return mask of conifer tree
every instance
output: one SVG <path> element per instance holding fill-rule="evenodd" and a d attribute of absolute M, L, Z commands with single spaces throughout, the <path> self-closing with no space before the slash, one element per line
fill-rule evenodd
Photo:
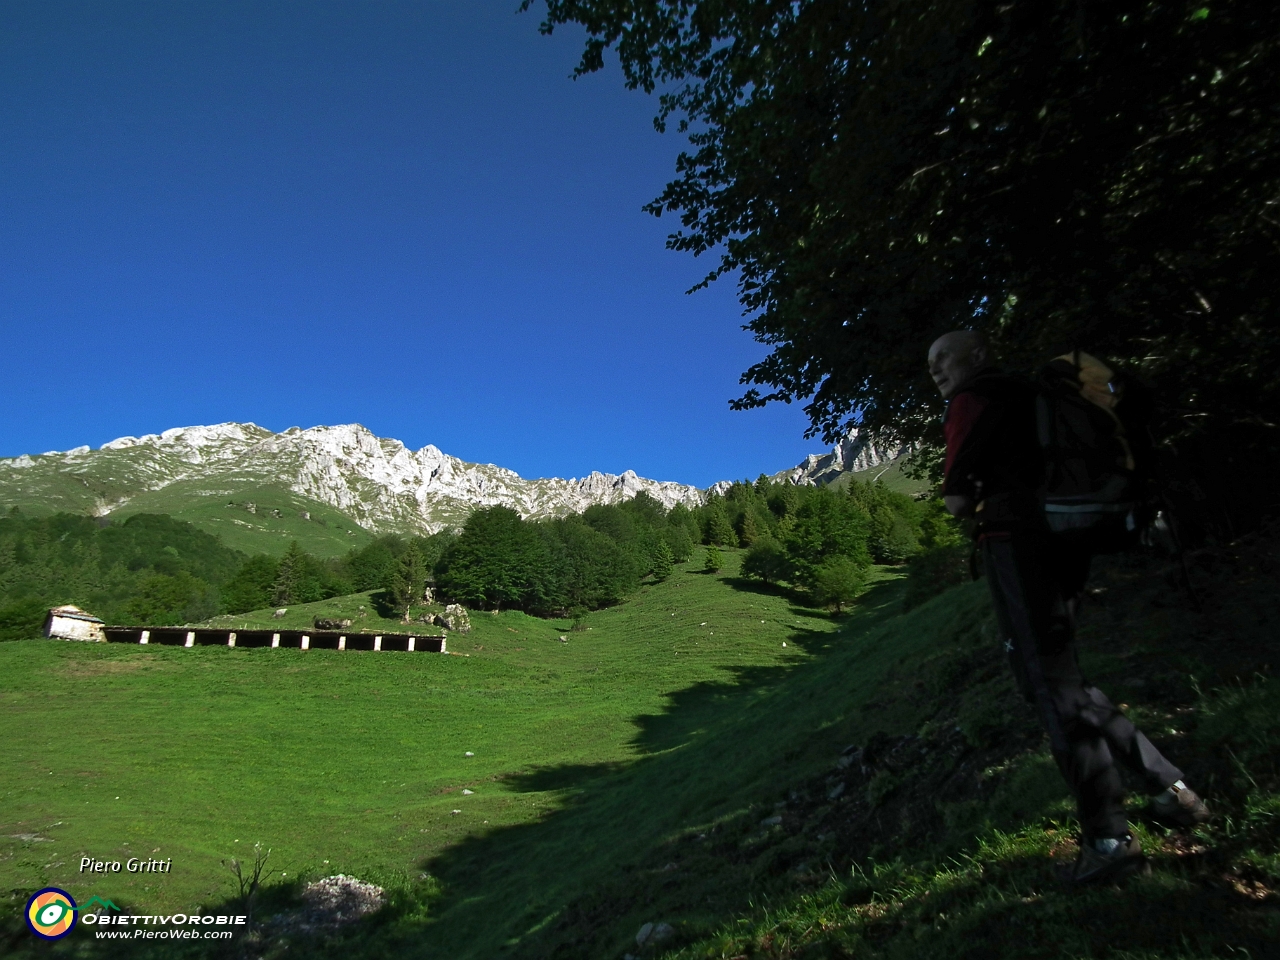
<path fill-rule="evenodd" d="M 273 589 L 273 602 L 278 606 L 286 606 L 300 600 L 300 590 L 303 574 L 304 556 L 297 542 L 293 541 L 279 563 Z"/>
<path fill-rule="evenodd" d="M 714 544 L 707 548 L 704 565 L 704 571 L 711 573 L 717 572 L 723 567 L 723 558 L 721 552 Z"/>
<path fill-rule="evenodd" d="M 710 513 L 708 524 L 707 539 L 710 544 L 716 546 L 737 546 L 738 539 L 731 524 L 722 509 L 717 505 Z"/>
<path fill-rule="evenodd" d="M 672 552 L 665 539 L 659 539 L 652 555 L 652 564 L 651 573 L 654 581 L 663 581 L 671 575 L 673 568 L 673 559 Z"/>
<path fill-rule="evenodd" d="M 427 568 L 421 552 L 416 543 L 410 543 L 398 562 L 397 569 L 393 575 L 390 589 L 396 609 L 404 611 L 402 619 L 407 623 L 411 606 L 423 596 L 427 574 Z"/>

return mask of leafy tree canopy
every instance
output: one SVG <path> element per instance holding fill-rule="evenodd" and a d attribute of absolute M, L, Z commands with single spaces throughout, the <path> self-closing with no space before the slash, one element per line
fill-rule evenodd
<path fill-rule="evenodd" d="M 1063 0 L 952 0 L 941 2 L 815 0 L 547 0 L 543 32 L 573 22 L 589 34 L 577 74 L 600 69 L 607 49 L 616 50 L 629 87 L 660 93 L 657 127 L 673 122 L 691 138 L 672 181 L 648 210 L 678 214 L 683 228 L 669 237 L 670 248 L 719 257 L 707 281 L 735 271 L 751 332 L 773 352 L 745 372 L 737 408 L 805 398 L 813 432 L 833 441 L 851 421 L 907 439 L 935 439 L 940 402 L 924 371 L 923 353 L 935 335 L 960 325 L 985 330 L 1009 365 L 1031 369 L 1069 344 L 1132 363 L 1171 401 L 1162 428 L 1173 433 L 1192 424 L 1274 424 L 1280 410 L 1280 334 L 1273 319 L 1280 295 L 1280 70 L 1275 69 L 1280 24 L 1270 3 L 1124 0 L 1099 5 Z"/>

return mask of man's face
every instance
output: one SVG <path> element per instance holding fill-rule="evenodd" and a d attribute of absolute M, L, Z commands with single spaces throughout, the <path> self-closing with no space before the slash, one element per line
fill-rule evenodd
<path fill-rule="evenodd" d="M 941 337 L 931 346 L 928 356 L 929 372 L 943 399 L 950 400 L 968 380 L 981 368 L 985 361 L 985 352 L 972 336 L 962 332 L 954 332 Z"/>

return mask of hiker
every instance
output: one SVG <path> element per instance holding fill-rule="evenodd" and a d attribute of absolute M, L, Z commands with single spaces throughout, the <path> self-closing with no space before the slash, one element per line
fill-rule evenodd
<path fill-rule="evenodd" d="M 1076 798 L 1083 832 L 1078 858 L 1066 878 L 1076 884 L 1119 877 L 1145 867 L 1141 847 L 1127 827 L 1118 761 L 1139 777 L 1151 795 L 1150 814 L 1165 825 L 1186 828 L 1206 821 L 1210 814 L 1201 799 L 1183 783 L 1183 775 L 1079 670 L 1074 640 L 1076 610 L 1089 572 L 1090 553 L 1051 531 L 1044 517 L 1044 455 L 1037 432 L 1035 384 L 1000 372 L 994 365 L 986 338 L 974 331 L 953 331 L 933 342 L 928 355 L 929 372 L 948 406 L 943 422 L 946 442 L 943 497 L 951 515 L 972 520 L 1005 649 L 1021 693 L 1034 707 L 1049 736 L 1053 757 Z"/>

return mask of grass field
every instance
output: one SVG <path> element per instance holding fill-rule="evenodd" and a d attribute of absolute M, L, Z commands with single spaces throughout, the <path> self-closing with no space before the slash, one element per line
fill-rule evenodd
<path fill-rule="evenodd" d="M 328 505 L 274 485 L 235 485 L 234 491 L 208 491 L 208 481 L 188 480 L 170 484 L 160 489 L 139 494 L 114 515 L 123 518 L 139 513 L 166 514 L 220 537 L 226 545 L 248 554 L 264 553 L 282 556 L 292 541 L 297 541 L 302 549 L 318 557 L 340 556 L 352 549 L 364 547 L 374 536 L 345 514 Z"/>
<path fill-rule="evenodd" d="M 219 862 L 258 840 L 273 850 L 271 865 L 293 877 L 344 870 L 364 876 L 415 878 L 423 864 L 466 838 L 538 820 L 564 801 L 564 787 L 548 772 L 630 763 L 647 751 L 641 732 L 682 690 L 752 670 L 780 670 L 807 655 L 795 639 L 827 634 L 831 623 L 776 596 L 746 596 L 726 587 L 724 579 L 683 571 L 625 606 L 591 615 L 587 632 L 568 633 L 569 625 L 513 613 L 475 615 L 473 634 L 449 638 L 456 656 L 151 647 L 31 642 L 0 646 L 0 767 L 10 772 L 0 796 L 0 882 L 8 889 L 61 884 L 75 895 L 98 893 L 134 906 L 172 909 L 220 900 L 230 892 L 229 875 Z M 153 855 L 175 861 L 168 876 L 87 881 L 75 871 L 83 855 L 106 859 Z M 353 614 L 358 597 L 294 608 L 286 620 L 237 619 L 303 627 L 315 615 Z M 405 627 L 374 617 L 370 624 L 404 631 Z"/>
<path fill-rule="evenodd" d="M 212 649 L 148 649 L 32 642 L 0 645 L 0 770 L 0 880 L 12 890 L 0 953 L 91 956 L 568 957 L 1005 957 L 1271 957 L 1279 940 L 1280 696 L 1269 674 L 1274 658 L 1277 547 L 1261 540 L 1193 558 L 1202 610 L 1177 595 L 1161 566 L 1109 564 L 1098 577 L 1082 632 L 1086 671 L 1128 709 L 1214 803 L 1218 821 L 1186 838 L 1135 821 L 1156 870 L 1118 890 L 1066 891 L 1048 868 L 1073 856 L 1071 807 L 1030 711 L 1012 692 L 980 583 L 957 588 L 902 616 L 901 583 L 883 571 L 853 614 L 839 622 L 735 578 L 736 551 L 720 576 L 682 571 L 623 606 L 591 615 L 586 633 L 512 613 L 475 615 L 475 633 L 449 639 L 458 656 Z M 51 950 L 37 950 L 17 916 L 26 892 L 47 881 L 134 907 L 235 909 L 231 877 L 219 863 L 256 840 L 271 848 L 275 875 L 256 912 L 264 917 L 288 907 L 302 880 L 344 871 L 387 886 L 392 901 L 379 915 L 325 941 L 274 934 L 269 925 L 224 950 L 94 943 L 82 930 Z M 162 882 L 85 882 L 73 871 L 81 852 L 117 858 L 139 850 L 175 861 Z M 670 923 L 671 939 L 639 949 L 634 936 L 643 923 Z M 318 614 L 350 614 L 351 597 Z"/>

